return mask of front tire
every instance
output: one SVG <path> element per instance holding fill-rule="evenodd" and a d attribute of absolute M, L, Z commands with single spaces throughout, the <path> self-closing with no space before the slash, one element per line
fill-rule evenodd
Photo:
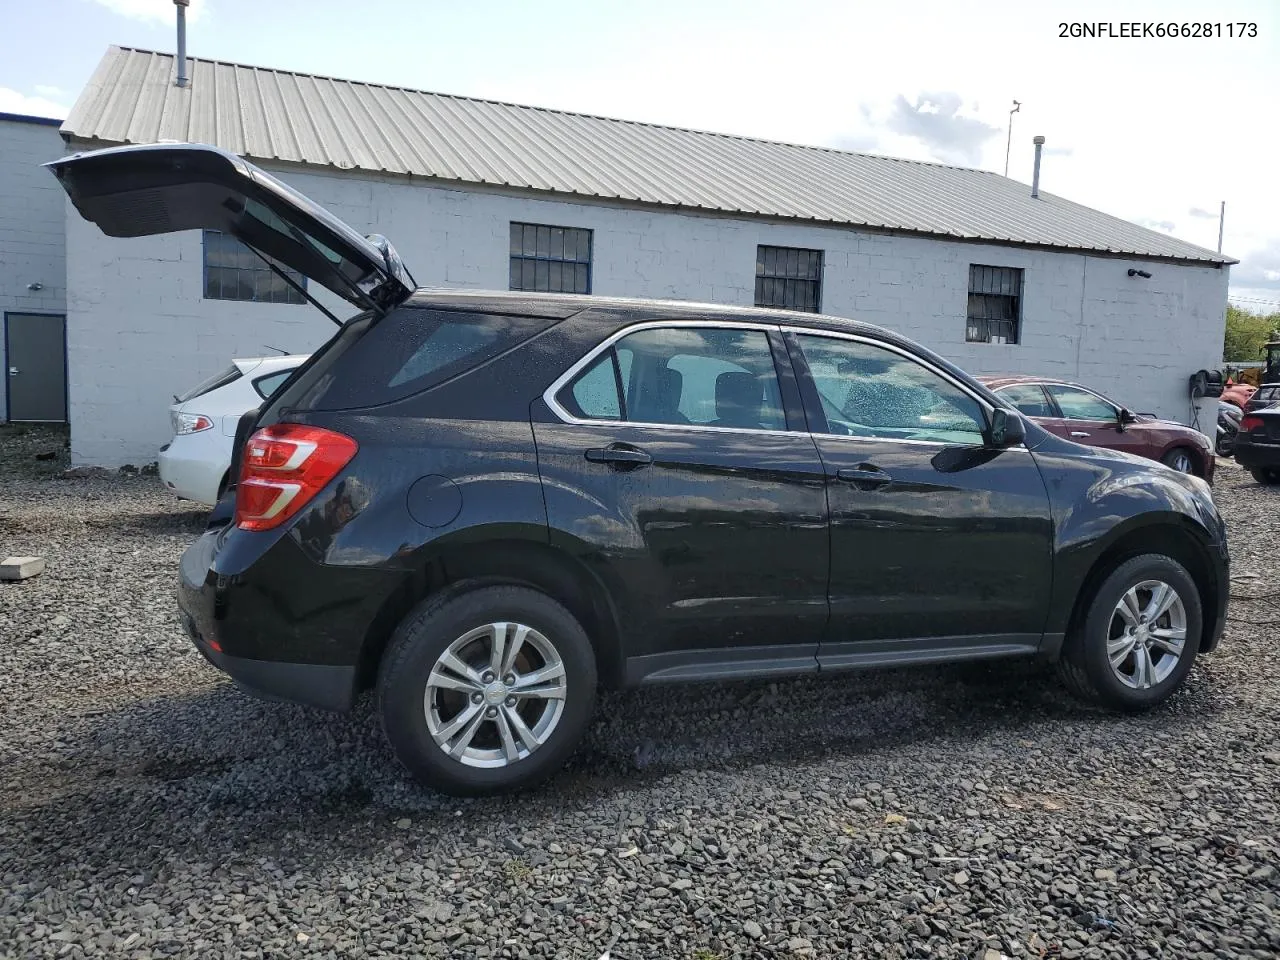
<path fill-rule="evenodd" d="M 1177 447 L 1168 451 L 1161 459 L 1163 464 L 1179 472 L 1188 474 L 1199 475 L 1201 471 L 1197 470 L 1197 458 L 1187 447 Z"/>
<path fill-rule="evenodd" d="M 1203 620 L 1199 591 L 1186 569 L 1170 557 L 1154 553 L 1128 559 L 1101 582 L 1065 643 L 1058 669 L 1067 688 L 1079 698 L 1122 711 L 1141 711 L 1163 702 L 1184 682 L 1199 648 Z"/>
<path fill-rule="evenodd" d="M 422 783 L 452 795 L 486 795 L 531 786 L 558 770 L 585 733 L 594 705 L 597 675 L 593 648 L 582 626 L 562 605 L 534 589 L 514 586 L 492 586 L 426 600 L 398 628 L 383 659 L 376 686 L 384 731 L 399 760 Z"/>
<path fill-rule="evenodd" d="M 1273 485 L 1278 482 L 1277 471 L 1267 468 L 1252 468 L 1249 472 L 1257 483 L 1264 485 Z"/>

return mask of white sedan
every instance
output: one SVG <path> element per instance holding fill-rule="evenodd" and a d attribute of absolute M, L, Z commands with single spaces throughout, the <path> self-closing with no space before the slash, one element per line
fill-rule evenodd
<path fill-rule="evenodd" d="M 175 437 L 160 450 L 158 461 L 159 474 L 166 487 L 180 498 L 208 504 L 216 503 L 227 484 L 234 438 L 240 417 L 247 411 L 260 405 L 278 389 L 293 371 L 307 359 L 307 354 L 233 360 L 230 366 L 175 400 L 169 410 Z"/>

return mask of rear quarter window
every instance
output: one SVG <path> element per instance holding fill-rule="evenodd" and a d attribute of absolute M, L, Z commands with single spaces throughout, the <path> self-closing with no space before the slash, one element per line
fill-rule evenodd
<path fill-rule="evenodd" d="M 421 392 L 504 352 L 557 322 L 551 318 L 402 307 L 376 322 L 367 317 L 350 322 L 295 379 L 286 384 L 271 404 L 274 409 L 342 410 L 384 404 Z"/>
<path fill-rule="evenodd" d="M 275 393 L 294 372 L 294 367 L 262 376 L 253 380 L 254 389 L 262 399 L 269 399 Z"/>

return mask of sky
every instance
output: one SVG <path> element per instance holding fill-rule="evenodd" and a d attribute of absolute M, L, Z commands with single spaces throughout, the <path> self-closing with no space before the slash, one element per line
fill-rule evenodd
<path fill-rule="evenodd" d="M 197 56 L 645 121 L 1004 171 L 1011 102 L 1022 102 L 1013 119 L 1009 177 L 1030 182 L 1034 134 L 1047 137 L 1040 182 L 1045 190 L 1212 249 L 1217 247 L 1219 203 L 1226 201 L 1224 253 L 1240 260 L 1230 276 L 1232 301 L 1263 313 L 1280 308 L 1280 0 L 1121 2 L 866 0 L 681 0 L 446 3 L 427 0 L 191 0 L 187 50 Z M 173 51 L 174 9 L 171 0 L 13 0 L 0 41 L 0 111 L 64 117 L 109 43 Z M 1061 24 L 1102 21 L 1235 24 L 1256 23 L 1256 36 L 1192 39 L 1060 37 Z"/>

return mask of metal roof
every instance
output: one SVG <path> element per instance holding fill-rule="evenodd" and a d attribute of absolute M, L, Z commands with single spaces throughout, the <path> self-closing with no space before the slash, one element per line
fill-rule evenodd
<path fill-rule="evenodd" d="M 0 112 L 0 121 L 7 122 L 13 122 L 37 125 L 54 126 L 59 126 L 63 123 L 62 119 L 39 116 L 4 112 Z"/>
<path fill-rule="evenodd" d="M 684 129 L 193 58 L 188 63 L 190 86 L 177 88 L 172 54 L 111 46 L 75 104 L 61 132 L 77 139 L 110 143 L 140 143 L 169 140 L 211 143 L 252 158 L 420 177 L 704 211 L 910 232 L 949 238 L 1223 264 L 1236 260 L 1046 193 L 1033 200 L 1027 185 L 986 171 Z"/>

